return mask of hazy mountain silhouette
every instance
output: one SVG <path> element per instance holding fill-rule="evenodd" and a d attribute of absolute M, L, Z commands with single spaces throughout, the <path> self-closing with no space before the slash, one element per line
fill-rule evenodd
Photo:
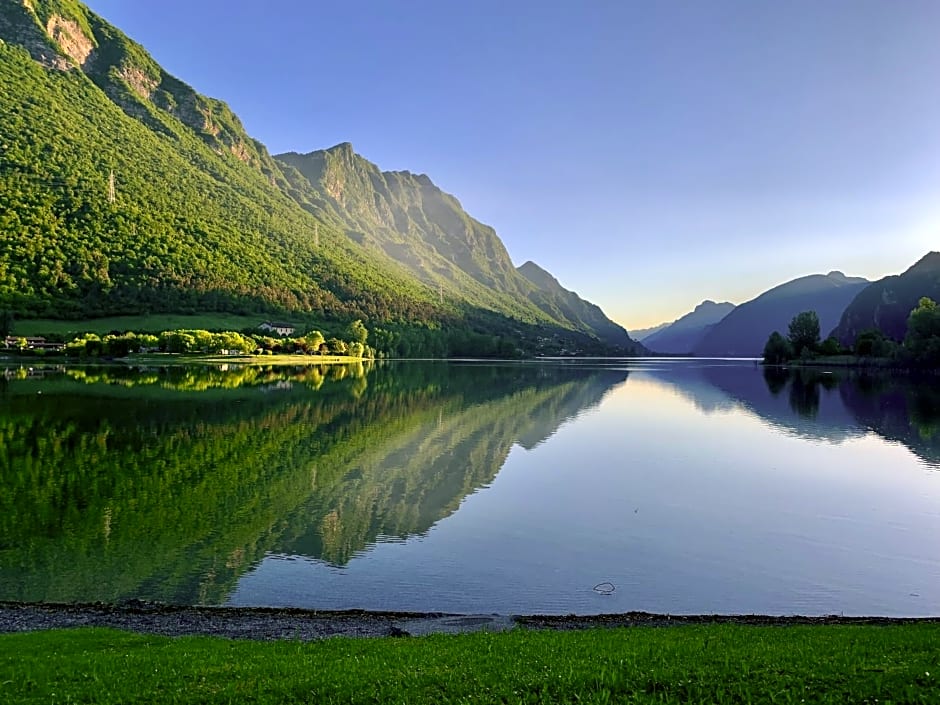
<path fill-rule="evenodd" d="M 786 335 L 790 321 L 800 312 L 814 310 L 818 315 L 823 336 L 834 327 L 845 309 L 852 300 L 869 282 L 861 277 L 847 277 L 840 272 L 835 271 L 825 275 L 809 275 L 779 285 L 763 293 L 754 299 L 738 306 L 707 332 L 693 351 L 696 356 L 756 357 L 761 355 L 769 335 L 776 330 Z"/>
<path fill-rule="evenodd" d="M 708 331 L 735 309 L 735 305 L 729 302 L 716 303 L 710 300 L 705 300 L 692 311 L 676 320 L 663 329 L 652 333 L 645 337 L 643 343 L 649 350 L 659 353 L 687 354 L 692 352 L 702 340 Z"/>
<path fill-rule="evenodd" d="M 636 329 L 631 329 L 628 331 L 632 338 L 640 342 L 647 337 L 670 326 L 672 322 L 664 322 L 662 323 L 651 327 Z"/>

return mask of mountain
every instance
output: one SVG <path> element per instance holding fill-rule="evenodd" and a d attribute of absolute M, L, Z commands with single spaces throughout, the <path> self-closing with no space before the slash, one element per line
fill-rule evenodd
<path fill-rule="evenodd" d="M 630 329 L 629 333 L 634 340 L 641 342 L 647 337 L 668 327 L 672 322 L 663 322 L 663 323 L 650 327 L 638 329 Z"/>
<path fill-rule="evenodd" d="M 676 320 L 663 329 L 650 334 L 643 339 L 643 345 L 653 352 L 680 354 L 689 354 L 698 345 L 710 329 L 727 315 L 736 307 L 730 302 L 716 303 L 710 300 L 705 300 L 691 312 Z"/>
<path fill-rule="evenodd" d="M 902 342 L 906 333 L 908 316 L 917 305 L 921 297 L 929 297 L 940 303 L 940 252 L 930 252 L 903 273 L 882 278 L 863 289 L 846 308 L 832 333 L 845 346 L 853 344 L 858 334 L 868 329 L 879 329 L 888 337 Z"/>
<path fill-rule="evenodd" d="M 599 307 L 583 299 L 574 292 L 566 289 L 548 272 L 531 261 L 527 261 L 516 271 L 537 288 L 527 294 L 528 298 L 542 310 L 567 321 L 578 330 L 592 331 L 603 339 L 630 350 L 634 354 L 642 354 L 646 352 L 643 346 L 636 344 L 622 327 L 608 319 Z"/>
<path fill-rule="evenodd" d="M 568 349 L 628 351 L 618 341 L 634 342 L 607 322 L 613 337 L 563 315 L 561 301 L 550 300 L 516 271 L 496 233 L 465 214 L 456 199 L 438 190 L 425 175 L 380 172 L 344 145 L 319 153 L 320 179 L 310 158 L 303 174 L 286 154 L 279 161 L 247 133 L 224 102 L 203 96 L 161 68 L 142 47 L 75 0 L 31 0 L 0 5 L 0 306 L 22 317 L 88 318 L 119 314 L 213 312 L 291 314 L 313 320 L 392 322 L 428 330 L 463 330 L 514 339 L 531 351 L 547 340 Z"/>
<path fill-rule="evenodd" d="M 826 275 L 818 274 L 802 277 L 777 286 L 736 308 L 706 333 L 693 352 L 698 356 L 760 356 L 770 334 L 776 330 L 786 335 L 791 319 L 800 312 L 814 310 L 818 316 L 823 337 L 835 325 L 850 302 L 870 282 L 860 277 L 846 277 L 842 272 L 834 271 Z"/>
<path fill-rule="evenodd" d="M 348 142 L 306 154 L 288 153 L 276 155 L 275 160 L 290 168 L 292 184 L 301 201 L 310 212 L 343 228 L 349 238 L 364 248 L 388 256 L 445 300 L 456 297 L 482 308 L 504 310 L 519 317 L 534 316 L 558 322 L 571 329 L 601 338 L 611 344 L 640 350 L 622 327 L 609 320 L 601 309 L 562 287 L 553 276 L 530 261 L 516 269 L 495 230 L 466 214 L 456 197 L 439 189 L 428 176 L 404 171 L 383 171 L 357 153 Z"/>

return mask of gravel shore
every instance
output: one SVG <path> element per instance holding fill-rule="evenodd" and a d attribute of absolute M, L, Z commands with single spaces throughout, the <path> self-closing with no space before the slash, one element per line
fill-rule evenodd
<path fill-rule="evenodd" d="M 677 626 L 685 624 L 730 623 L 758 625 L 829 624 L 895 624 L 917 622 L 940 622 L 940 617 L 920 618 L 847 617 L 835 615 L 819 617 L 750 615 L 664 615 L 641 612 L 595 615 L 458 615 L 438 613 L 378 612 L 356 610 L 344 611 L 316 611 L 296 609 L 173 606 L 156 603 L 133 601 L 116 605 L 92 604 L 0 603 L 0 633 L 86 626 L 110 627 L 124 630 L 170 636 L 207 635 L 238 639 L 268 640 L 289 639 L 308 641 L 336 636 L 355 637 L 414 636 L 436 633 L 455 633 L 481 630 L 502 631 L 513 628 L 562 630 L 630 626 Z"/>

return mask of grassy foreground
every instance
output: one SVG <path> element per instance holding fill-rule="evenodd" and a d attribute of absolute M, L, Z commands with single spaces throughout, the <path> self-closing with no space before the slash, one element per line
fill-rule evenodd
<path fill-rule="evenodd" d="M 756 627 L 722 624 L 718 625 L 559 632 L 517 630 L 511 633 L 368 640 L 333 639 L 315 643 L 231 641 L 207 637 L 154 637 L 103 629 L 65 630 L 0 636 L 0 702 L 7 703 L 577 703 L 940 703 L 940 625 Z"/>

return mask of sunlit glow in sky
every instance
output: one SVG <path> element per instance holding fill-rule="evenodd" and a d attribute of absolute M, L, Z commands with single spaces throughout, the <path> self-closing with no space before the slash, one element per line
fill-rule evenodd
<path fill-rule="evenodd" d="M 833 270 L 874 278 L 902 271 L 940 243 L 940 91 L 936 81 L 940 71 L 940 4 L 934 0 L 797 0 L 785 3 L 738 0 L 632 2 L 627 0 L 530 0 L 453 3 L 435 0 L 320 2 L 289 0 L 272 5 L 230 0 L 139 2 L 91 0 L 90 7 L 144 45 L 162 66 L 203 93 L 225 100 L 272 153 L 320 149 L 344 141 L 382 168 L 426 173 L 479 220 L 495 227 L 517 265 L 532 259 L 629 329 L 678 318 L 705 298 L 739 303 L 794 277 Z"/>

